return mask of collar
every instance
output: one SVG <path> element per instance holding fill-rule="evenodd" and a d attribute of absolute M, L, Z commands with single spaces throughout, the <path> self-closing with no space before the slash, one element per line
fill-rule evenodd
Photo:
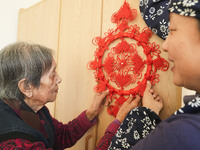
<path fill-rule="evenodd" d="M 28 125 L 32 127 L 40 132 L 47 138 L 48 138 L 48 135 L 39 117 L 39 115 L 42 115 L 42 112 L 39 110 L 36 114 L 24 101 L 14 100 L 1 100 L 5 103 L 10 106 L 23 121 Z"/>
<path fill-rule="evenodd" d="M 200 113 L 200 95 L 198 94 L 194 95 L 185 96 L 184 99 L 185 106 L 181 108 L 174 113 L 174 115 L 187 113 L 192 114 Z"/>

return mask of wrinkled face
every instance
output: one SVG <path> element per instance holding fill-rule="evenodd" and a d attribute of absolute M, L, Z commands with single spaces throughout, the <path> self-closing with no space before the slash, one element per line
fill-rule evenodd
<path fill-rule="evenodd" d="M 169 26 L 170 32 L 168 36 L 168 37 L 163 44 L 163 47 L 162 47 L 164 51 L 168 52 L 168 58 L 172 63 L 171 69 L 173 73 L 173 81 L 175 85 L 179 86 L 183 86 L 189 89 L 195 90 L 200 92 L 200 34 L 198 20 L 194 18 L 190 17 L 182 16 L 171 12 L 170 17 L 170 28 Z"/>
<path fill-rule="evenodd" d="M 50 69 L 50 70 L 45 73 L 41 78 L 40 82 L 40 86 L 36 88 L 34 88 L 33 93 L 32 101 L 33 100 L 39 105 L 45 105 L 47 102 L 51 102 L 55 101 L 58 91 L 58 85 L 61 81 L 61 79 L 59 75 L 57 74 L 56 69 L 56 64 L 54 60 Z"/>

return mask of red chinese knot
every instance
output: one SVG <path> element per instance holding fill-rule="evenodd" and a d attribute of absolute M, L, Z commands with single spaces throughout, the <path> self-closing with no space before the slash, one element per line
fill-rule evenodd
<path fill-rule="evenodd" d="M 114 13 L 111 18 L 112 22 L 117 24 L 117 29 L 110 29 L 105 33 L 105 37 L 97 37 L 93 39 L 93 44 L 99 47 L 95 51 L 95 60 L 88 63 L 88 68 L 91 70 L 95 70 L 95 79 L 98 84 L 94 88 L 94 92 L 101 92 L 105 90 L 109 89 L 109 96 L 106 98 L 115 99 L 114 105 L 109 105 L 107 110 L 110 115 L 116 116 L 117 113 L 120 107 L 128 98 L 124 97 L 131 94 L 134 96 L 138 94 L 142 96 L 145 89 L 147 80 L 151 81 L 153 85 L 159 81 L 157 71 L 158 70 L 166 71 L 169 67 L 169 63 L 165 59 L 160 57 L 160 53 L 159 46 L 155 42 L 151 43 L 149 42 L 149 38 L 153 35 L 150 29 L 146 27 L 140 32 L 140 28 L 136 24 L 128 26 L 128 23 L 135 19 L 137 15 L 137 9 L 131 9 L 128 3 L 125 1 L 123 5 L 118 12 Z M 141 46 L 143 48 L 143 52 L 146 56 L 146 60 L 143 60 L 140 56 L 137 50 L 137 46 Z M 120 40 L 120 42 L 115 46 L 109 49 L 109 45 L 116 40 Z M 125 38 L 133 39 L 137 43 L 128 43 Z M 128 86 L 132 84 L 137 84 L 134 88 L 127 90 Z M 143 75 L 142 73 L 145 67 L 147 72 Z M 106 51 L 108 51 L 106 58 L 104 55 Z M 113 85 L 114 84 L 119 88 L 114 88 Z M 105 58 L 103 60 L 103 55 Z"/>

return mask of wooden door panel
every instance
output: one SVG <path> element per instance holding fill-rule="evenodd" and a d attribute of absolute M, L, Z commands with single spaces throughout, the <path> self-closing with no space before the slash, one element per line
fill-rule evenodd
<path fill-rule="evenodd" d="M 20 41 L 27 41 L 44 45 L 54 50 L 55 52 L 55 57 L 57 57 L 58 45 L 59 28 L 60 4 L 60 0 L 44 0 L 26 9 L 20 9 L 18 21 L 18 35 L 17 40 Z M 47 106 L 48 107 L 50 111 L 52 116 L 54 116 L 54 112 L 55 102 L 51 103 L 48 103 Z"/>
<path fill-rule="evenodd" d="M 94 51 L 95 47 L 92 43 L 93 37 L 100 35 L 101 23 L 101 10 L 102 4 L 100 0 L 96 1 L 92 0 L 82 1 L 84 0 L 77 0 L 73 1 L 67 0 L 62 0 L 61 15 L 60 33 L 59 42 L 58 67 L 58 72 L 62 79 L 59 89 L 56 106 L 56 118 L 61 121 L 65 123 L 71 120 L 77 116 L 90 105 L 93 99 L 94 93 L 93 88 L 95 84 L 93 72 L 87 69 L 87 64 L 90 60 L 94 58 Z M 85 146 L 90 150 L 94 149 L 96 127 L 92 127 L 82 139 L 78 141 L 76 145 L 70 149 L 78 150 L 79 149 L 84 149 Z M 89 144 L 85 145 L 85 142 Z"/>

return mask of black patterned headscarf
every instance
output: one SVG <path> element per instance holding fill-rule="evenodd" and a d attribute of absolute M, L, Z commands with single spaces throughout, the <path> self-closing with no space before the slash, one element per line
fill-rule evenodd
<path fill-rule="evenodd" d="M 170 0 L 169 7 L 169 11 L 172 12 L 176 13 L 180 15 L 194 17 L 200 19 L 200 1 L 198 0 Z"/>
<path fill-rule="evenodd" d="M 141 14 L 148 27 L 152 30 L 152 32 L 159 36 L 160 38 L 165 39 L 167 38 L 169 31 L 168 29 L 169 25 L 169 13 L 168 8 L 169 0 L 140 0 L 140 8 Z"/>
<path fill-rule="evenodd" d="M 176 13 L 180 15 L 194 17 L 198 19 L 200 19 L 200 0 L 140 0 L 140 10 L 144 20 L 149 28 L 157 35 L 161 38 L 164 39 L 166 39 L 169 32 L 168 28 L 169 24 L 169 13 L 171 12 Z"/>

